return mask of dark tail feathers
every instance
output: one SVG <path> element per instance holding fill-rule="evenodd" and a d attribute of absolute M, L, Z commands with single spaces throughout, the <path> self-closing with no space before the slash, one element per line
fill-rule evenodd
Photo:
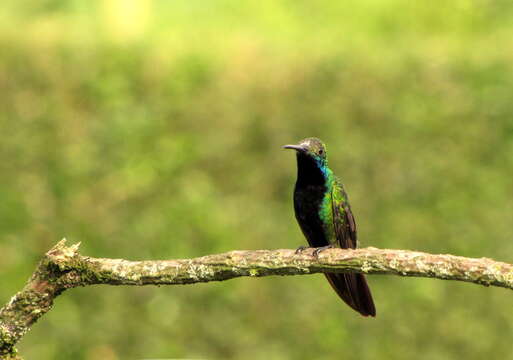
<path fill-rule="evenodd" d="M 376 311 L 372 296 L 364 275 L 360 274 L 346 273 L 326 273 L 325 275 L 333 288 L 344 302 L 348 304 L 352 308 L 364 316 L 369 316 L 376 317 Z"/>

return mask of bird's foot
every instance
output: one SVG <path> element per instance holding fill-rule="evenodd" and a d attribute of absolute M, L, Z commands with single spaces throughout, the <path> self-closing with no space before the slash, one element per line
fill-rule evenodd
<path fill-rule="evenodd" d="M 312 254 L 315 258 L 318 258 L 319 253 L 327 249 L 333 248 L 334 246 L 335 245 L 332 244 L 328 245 L 316 248 L 315 249 Z"/>
<path fill-rule="evenodd" d="M 295 254 L 299 254 L 303 252 L 305 250 L 309 248 L 308 246 L 303 245 L 299 246 L 295 251 Z"/>

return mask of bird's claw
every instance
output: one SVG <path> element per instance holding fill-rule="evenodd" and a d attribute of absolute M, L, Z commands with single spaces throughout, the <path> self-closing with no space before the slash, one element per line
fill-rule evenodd
<path fill-rule="evenodd" d="M 308 248 L 308 246 L 303 245 L 299 246 L 295 251 L 295 254 L 299 254 L 303 252 L 304 250 Z"/>
<path fill-rule="evenodd" d="M 331 244 L 329 245 L 324 246 L 316 248 L 315 248 L 312 254 L 315 258 L 318 258 L 320 252 L 325 251 L 323 250 L 329 249 L 335 247 Z"/>

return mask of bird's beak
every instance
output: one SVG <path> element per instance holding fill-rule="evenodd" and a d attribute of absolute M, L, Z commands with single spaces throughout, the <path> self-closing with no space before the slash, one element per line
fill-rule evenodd
<path fill-rule="evenodd" d="M 286 149 L 292 149 L 301 152 L 305 152 L 307 149 L 299 145 L 284 145 L 283 148 Z"/>

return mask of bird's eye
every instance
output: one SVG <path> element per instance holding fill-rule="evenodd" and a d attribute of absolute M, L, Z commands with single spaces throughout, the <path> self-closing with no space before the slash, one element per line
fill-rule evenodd
<path fill-rule="evenodd" d="M 323 149 L 321 149 L 318 151 L 319 155 L 323 155 L 324 152 Z"/>

